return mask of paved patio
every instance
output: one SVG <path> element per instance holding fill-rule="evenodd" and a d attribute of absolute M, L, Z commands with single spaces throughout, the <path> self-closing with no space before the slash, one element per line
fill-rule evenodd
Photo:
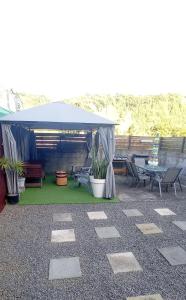
<path fill-rule="evenodd" d="M 186 189 L 175 198 L 172 192 L 163 194 L 163 199 L 159 198 L 158 193 L 149 193 L 147 188 L 129 188 L 120 177 L 117 181 L 117 188 L 121 203 L 72 205 L 20 206 L 7 206 L 1 214 L 0 239 L 1 246 L 0 257 L 0 299 L 62 299 L 66 300 L 74 299 L 78 300 L 87 299 L 117 299 L 156 300 L 160 299 L 173 300 L 186 300 Z"/>

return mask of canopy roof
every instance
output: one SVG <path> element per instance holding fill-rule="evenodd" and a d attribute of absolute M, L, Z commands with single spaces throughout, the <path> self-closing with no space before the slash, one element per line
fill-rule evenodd
<path fill-rule="evenodd" d="M 0 121 L 2 123 L 20 125 L 30 128 L 35 129 L 62 129 L 71 130 L 92 129 L 96 129 L 101 126 L 105 127 L 112 126 L 115 124 L 109 120 L 90 112 L 88 112 L 75 106 L 71 105 L 61 102 L 53 102 L 51 103 L 31 108 L 32 109 L 23 110 L 6 116 L 1 118 Z"/>

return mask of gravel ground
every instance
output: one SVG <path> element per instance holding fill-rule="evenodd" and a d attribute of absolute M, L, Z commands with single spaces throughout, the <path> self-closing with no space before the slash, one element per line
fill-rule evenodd
<path fill-rule="evenodd" d="M 119 300 L 131 296 L 160 293 L 165 300 L 186 300 L 186 265 L 171 266 L 162 255 L 158 252 L 157 248 L 172 246 L 180 246 L 186 251 L 186 233 L 173 224 L 172 220 L 186 221 L 186 195 L 185 191 L 176 198 L 170 192 L 162 199 L 151 194 L 144 188 L 130 189 L 125 186 L 119 180 L 117 188 L 122 200 L 120 203 L 101 204 L 91 205 L 87 204 L 81 205 L 11 206 L 7 205 L 0 216 L 0 299 L 41 299 L 78 300 L 89 299 L 96 300 L 115 299 Z M 81 278 L 48 281 L 49 262 L 51 258 L 58 258 L 65 256 L 79 256 L 82 274 Z M 132 251 L 144 271 L 134 272 L 114 274 L 106 257 L 106 253 L 126 252 Z M 50 242 L 52 230 L 74 228 L 77 241 L 61 244 Z M 94 228 L 99 226 L 115 226 L 122 237 L 115 239 L 98 239 Z M 143 235 L 135 225 L 135 223 L 147 223 L 154 223 L 163 230 L 163 234 L 151 235 Z M 66 212 L 72 213 L 73 222 L 59 222 L 53 223 L 53 213 Z M 109 219 L 90 221 L 87 215 L 87 211 L 98 211 L 103 210 L 107 215 Z M 127 218 L 121 210 L 131 208 L 140 209 L 144 216 Z M 175 212 L 177 216 L 160 216 L 152 208 L 166 207 Z"/>

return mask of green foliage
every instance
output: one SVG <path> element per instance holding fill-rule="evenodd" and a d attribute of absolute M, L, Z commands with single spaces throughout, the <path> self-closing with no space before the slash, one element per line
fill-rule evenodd
<path fill-rule="evenodd" d="M 154 136 L 158 134 L 162 136 L 186 136 L 186 101 L 183 96 L 175 94 L 144 96 L 122 95 L 117 94 L 113 96 L 109 95 L 102 96 L 96 95 L 93 96 L 89 95 L 72 99 L 68 99 L 64 102 L 75 105 L 82 108 L 99 114 L 106 118 L 113 120 L 119 126 L 116 126 L 116 134 L 122 134 L 142 136 Z"/>
<path fill-rule="evenodd" d="M 43 105 L 49 103 L 50 103 L 50 101 L 46 96 L 42 95 L 34 95 L 22 93 L 19 93 L 19 96 L 23 105 L 24 110 L 25 109 L 30 108 L 37 105 Z"/>
<path fill-rule="evenodd" d="M 21 161 L 12 161 L 7 158 L 3 157 L 1 158 L 0 159 L 0 168 L 4 170 L 8 170 L 12 171 L 17 172 L 17 173 L 19 176 L 23 175 L 23 162 Z"/>
<path fill-rule="evenodd" d="M 92 175 L 93 175 L 95 179 L 105 179 L 106 177 L 107 170 L 108 164 L 108 163 L 105 159 L 101 159 L 96 156 L 95 151 L 93 148 L 92 153 Z"/>
<path fill-rule="evenodd" d="M 8 158 L 2 157 L 0 159 L 0 167 L 3 171 L 4 170 L 10 169 L 10 162 Z"/>
<path fill-rule="evenodd" d="M 70 99 L 66 99 L 65 102 L 95 113 L 112 120 L 117 124 L 116 129 L 116 134 L 144 136 L 154 136 L 158 134 L 161 136 L 186 136 L 186 99 L 183 95 L 174 94 L 158 95 L 140 96 L 116 94 L 117 95 L 87 95 Z M 23 103 L 23 108 L 28 108 L 37 105 L 45 104 L 50 102 L 50 100 L 44 96 L 38 96 L 28 95 L 21 93 L 20 97 Z"/>
<path fill-rule="evenodd" d="M 11 162 L 10 166 L 13 171 L 17 172 L 18 175 L 21 176 L 24 174 L 23 169 L 23 162 L 21 161 L 14 161 L 16 162 Z"/>
<path fill-rule="evenodd" d="M 107 170 L 108 164 L 106 160 L 101 160 L 97 158 L 93 161 L 92 168 L 92 173 L 95 179 L 105 179 L 106 177 Z"/>

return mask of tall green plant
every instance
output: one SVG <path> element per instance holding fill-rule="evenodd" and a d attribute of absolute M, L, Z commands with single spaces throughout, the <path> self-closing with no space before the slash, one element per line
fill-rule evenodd
<path fill-rule="evenodd" d="M 95 179 L 104 179 L 106 178 L 108 163 L 105 159 L 100 159 L 96 156 L 95 149 L 93 149 L 92 154 L 92 175 L 93 175 Z"/>
<path fill-rule="evenodd" d="M 0 168 L 3 170 L 10 170 L 10 162 L 8 158 L 2 157 L 0 159 Z"/>
<path fill-rule="evenodd" d="M 23 162 L 21 161 L 14 161 L 13 163 L 12 161 L 10 165 L 12 170 L 16 172 L 18 172 L 16 173 L 20 176 L 24 175 L 23 166 Z"/>
<path fill-rule="evenodd" d="M 17 173 L 19 176 L 23 175 L 24 171 L 23 173 L 23 162 L 21 161 L 12 161 L 9 159 L 5 157 L 1 157 L 3 158 L 0 158 L 0 168 L 4 170 L 7 170 L 17 172 Z"/>

